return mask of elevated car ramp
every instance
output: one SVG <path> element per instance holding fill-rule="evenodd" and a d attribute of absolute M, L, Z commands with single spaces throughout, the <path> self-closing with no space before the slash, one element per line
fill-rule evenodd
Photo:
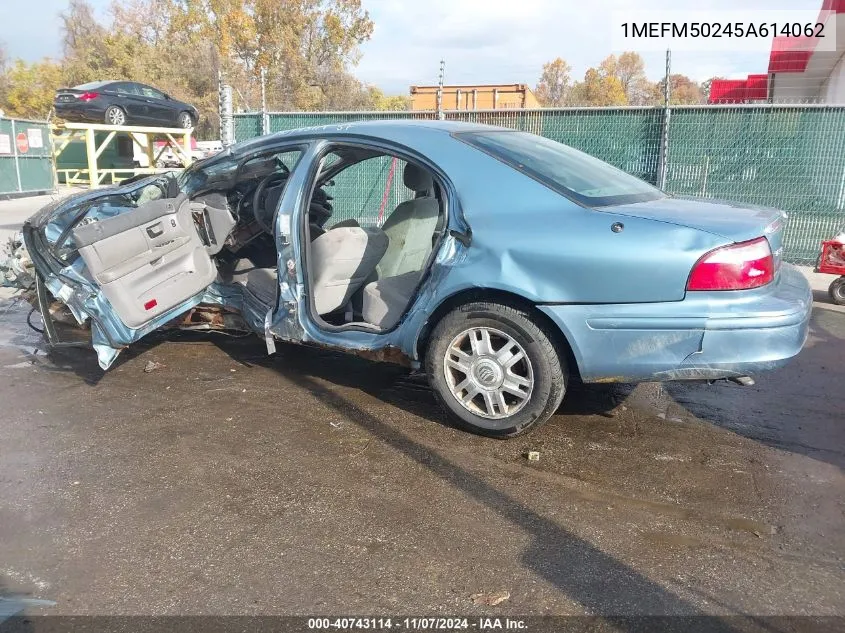
<path fill-rule="evenodd" d="M 163 154 L 168 151 L 183 168 L 189 166 L 193 161 L 191 154 L 191 139 L 194 128 L 178 128 L 135 126 L 118 126 L 105 124 L 66 122 L 52 127 L 53 152 L 56 164 L 56 171 L 60 180 L 67 184 L 86 184 L 93 188 L 108 184 L 113 184 L 140 174 L 158 173 L 171 170 L 157 167 Z M 122 139 L 132 144 L 132 156 L 137 156 L 143 160 L 127 160 L 128 164 L 117 166 L 104 164 L 104 157 L 117 141 Z M 83 141 L 85 150 L 82 164 L 68 165 L 62 158 L 62 154 L 75 141 Z M 165 141 L 157 148 L 156 141 Z"/>

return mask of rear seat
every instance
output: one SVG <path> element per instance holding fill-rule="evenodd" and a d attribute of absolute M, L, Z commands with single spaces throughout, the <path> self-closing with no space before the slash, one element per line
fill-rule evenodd
<path fill-rule="evenodd" d="M 408 304 L 409 300 L 421 277 L 421 272 L 415 271 L 392 277 L 386 277 L 370 283 L 363 288 L 362 299 L 362 316 L 365 321 L 382 329 L 389 329 L 397 323 Z"/>

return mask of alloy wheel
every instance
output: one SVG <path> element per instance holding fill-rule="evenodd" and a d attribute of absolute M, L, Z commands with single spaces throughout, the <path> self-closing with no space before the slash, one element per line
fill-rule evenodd
<path fill-rule="evenodd" d="M 125 113 L 119 108 L 111 108 L 108 113 L 109 122 L 113 125 L 120 126 L 125 124 L 126 120 Z"/>
<path fill-rule="evenodd" d="M 446 381 L 454 398 L 466 409 L 476 415 L 490 419 L 502 419 L 512 416 L 524 407 L 530 399 L 534 386 L 534 374 L 531 362 L 525 350 L 514 338 L 499 330 L 487 327 L 473 327 L 463 331 L 452 340 L 445 355 L 443 363 Z"/>

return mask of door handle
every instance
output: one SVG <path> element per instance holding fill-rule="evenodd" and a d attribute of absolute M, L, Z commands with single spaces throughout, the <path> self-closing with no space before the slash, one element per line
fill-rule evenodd
<path fill-rule="evenodd" d="M 147 227 L 146 230 L 148 236 L 153 239 L 160 237 L 164 232 L 161 222 L 155 224 Z"/>

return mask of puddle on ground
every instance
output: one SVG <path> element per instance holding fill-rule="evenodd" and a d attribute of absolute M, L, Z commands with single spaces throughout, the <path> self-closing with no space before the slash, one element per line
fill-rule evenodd
<path fill-rule="evenodd" d="M 42 334 L 37 332 L 28 325 L 27 318 L 32 308 L 26 301 L 19 297 L 0 299 L 0 348 L 11 348 L 19 350 L 26 360 L 20 362 L 4 365 L 5 368 L 13 368 L 30 366 L 37 357 L 47 358 L 47 344 Z M 39 313 L 34 312 L 31 317 L 32 325 L 39 328 L 44 327 Z"/>

